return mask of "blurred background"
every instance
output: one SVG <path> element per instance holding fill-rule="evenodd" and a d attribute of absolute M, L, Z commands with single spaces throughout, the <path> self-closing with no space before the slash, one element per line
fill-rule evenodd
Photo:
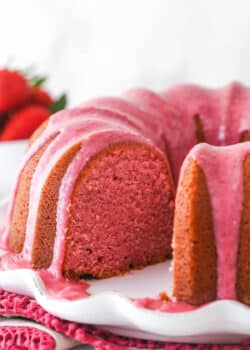
<path fill-rule="evenodd" d="M 55 97 L 66 91 L 68 96 L 69 106 L 77 105 L 87 98 L 95 96 L 116 94 L 132 86 L 140 85 L 159 90 L 170 84 L 181 82 L 191 82 L 213 87 L 224 85 L 232 80 L 239 80 L 245 83 L 250 83 L 250 0 L 213 0 L 207 1 L 191 0 L 75 0 L 0 0 L 0 67 L 7 67 L 25 69 L 32 67 L 34 71 L 47 76 L 46 88 Z M 8 194 L 18 164 L 26 142 L 16 144 L 9 142 L 0 142 L 0 198 Z"/>
<path fill-rule="evenodd" d="M 24 68 L 34 64 L 39 72 L 49 75 L 49 87 L 55 92 L 68 91 L 70 104 L 74 105 L 91 96 L 103 94 L 116 94 L 122 90 L 135 85 L 141 85 L 159 89 L 175 82 L 190 81 L 211 86 L 222 85 L 233 79 L 250 83 L 250 0 L 211 0 L 207 1 L 193 0 L 68 0 L 0 0 L 0 66 L 5 65 L 9 60 L 14 65 Z"/>

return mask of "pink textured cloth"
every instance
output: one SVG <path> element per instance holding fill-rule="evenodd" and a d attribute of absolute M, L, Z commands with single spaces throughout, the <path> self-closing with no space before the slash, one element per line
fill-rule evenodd
<path fill-rule="evenodd" d="M 187 344 L 174 344 L 122 337 L 114 335 L 99 328 L 93 326 L 66 321 L 50 314 L 46 311 L 33 299 L 29 297 L 16 294 L 0 289 L 0 316 L 14 316 L 18 315 L 23 318 L 32 320 L 44 326 L 49 329 L 63 334 L 70 338 L 75 340 L 80 343 L 84 344 L 88 344 L 92 346 L 97 350 L 116 350 L 137 348 L 142 349 L 186 350 L 250 350 L 250 342 L 244 342 L 243 344 L 228 346 L 230 345 L 211 345 L 201 344 L 197 345 Z M 6 350 L 55 350 L 55 341 L 52 336 L 43 331 L 26 327 L 0 326 L 0 348 Z"/>
<path fill-rule="evenodd" d="M 0 349 L 11 350 L 28 350 L 26 349 L 33 350 L 53 350 L 56 344 L 54 338 L 46 332 L 33 328 L 25 327 L 19 326 L 21 327 L 13 326 L 4 326 L 0 328 Z"/>

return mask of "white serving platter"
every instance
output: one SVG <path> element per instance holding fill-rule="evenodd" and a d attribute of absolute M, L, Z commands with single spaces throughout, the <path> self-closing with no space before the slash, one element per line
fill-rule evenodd
<path fill-rule="evenodd" d="M 24 152 L 27 147 L 28 141 L 26 140 L 19 140 L 15 141 L 0 141 L 0 195 L 0 199 L 8 194 L 10 190 L 14 183 L 19 164 L 20 164 L 23 157 Z"/>
<path fill-rule="evenodd" d="M 243 340 L 250 337 L 250 308 L 238 302 L 225 300 L 212 303 L 193 311 L 178 313 L 170 313 L 150 310 L 137 307 L 131 299 L 148 297 L 156 298 L 161 291 L 171 292 L 172 275 L 169 269 L 170 262 L 165 262 L 137 271 L 130 272 L 124 276 L 100 280 L 90 280 L 89 297 L 72 301 L 57 299 L 49 295 L 41 279 L 35 271 L 24 269 L 8 271 L 0 271 L 0 288 L 34 297 L 41 306 L 49 312 L 57 316 L 71 321 L 98 325 L 117 334 L 155 340 L 174 342 L 203 343 L 238 343 Z M 1 201 L 0 206 L 0 228 L 5 217 L 6 201 Z"/>

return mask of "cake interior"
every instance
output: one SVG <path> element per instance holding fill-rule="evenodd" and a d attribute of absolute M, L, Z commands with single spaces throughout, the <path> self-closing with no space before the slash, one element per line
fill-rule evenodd
<path fill-rule="evenodd" d="M 165 260 L 171 254 L 169 249 L 172 236 L 174 205 L 174 193 L 171 186 L 171 175 L 166 164 L 159 154 L 144 145 L 132 143 L 114 145 L 98 153 L 86 166 L 75 184 L 69 216 L 69 224 L 63 272 L 65 276 L 70 278 L 85 274 L 97 277 L 107 277 L 123 273 L 134 268 L 139 268 Z"/>

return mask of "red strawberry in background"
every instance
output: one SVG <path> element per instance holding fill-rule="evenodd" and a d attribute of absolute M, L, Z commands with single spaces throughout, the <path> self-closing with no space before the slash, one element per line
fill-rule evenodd
<path fill-rule="evenodd" d="M 30 136 L 42 122 L 49 118 L 50 114 L 50 110 L 43 106 L 32 104 L 21 109 L 12 115 L 11 119 L 9 120 L 2 133 L 0 137 L 0 141 L 7 141 L 20 139 L 24 139 L 30 137 Z"/>
<path fill-rule="evenodd" d="M 8 114 L 0 114 L 0 131 L 3 129 L 6 124 L 8 120 Z"/>
<path fill-rule="evenodd" d="M 0 69 L 0 141 L 8 141 L 29 138 L 35 130 L 42 123 L 53 113 L 65 108 L 67 101 L 65 93 L 59 99 L 55 100 L 43 86 L 47 78 L 40 76 L 28 77 L 27 72 L 25 73 L 8 69 Z"/>
<path fill-rule="evenodd" d="M 28 82 L 24 76 L 18 72 L 6 69 L 2 69 L 0 72 L 0 115 L 4 114 L 13 109 L 25 103 L 29 98 L 31 93 L 31 89 Z"/>
<path fill-rule="evenodd" d="M 54 102 L 52 98 L 47 91 L 46 91 L 40 87 L 34 87 L 32 90 L 32 96 L 31 98 L 33 103 L 35 103 L 48 107 L 50 107 L 53 103 Z"/>

